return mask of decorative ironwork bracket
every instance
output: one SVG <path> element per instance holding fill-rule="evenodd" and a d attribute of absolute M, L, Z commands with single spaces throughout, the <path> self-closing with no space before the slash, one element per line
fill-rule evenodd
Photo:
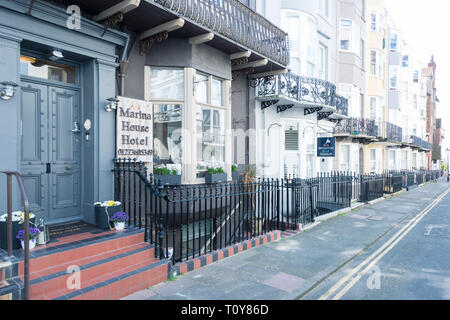
<path fill-rule="evenodd" d="M 123 12 L 120 12 L 103 21 L 102 23 L 104 26 L 104 30 L 101 36 L 102 37 L 104 36 L 108 28 L 110 28 L 114 26 L 123 21 L 124 16 Z"/>
<path fill-rule="evenodd" d="M 310 108 L 305 108 L 304 113 L 305 117 L 307 115 L 313 114 L 313 113 L 321 111 L 324 108 L 320 107 L 308 107 Z"/>
<path fill-rule="evenodd" d="M 255 69 L 253 68 L 248 68 L 246 69 L 236 70 L 232 72 L 232 80 L 235 80 L 239 78 L 239 76 L 244 75 L 249 75 L 254 73 L 255 71 Z"/>
<path fill-rule="evenodd" d="M 149 52 L 153 46 L 156 42 L 161 42 L 168 39 L 169 33 L 166 31 L 156 34 L 156 35 L 140 41 L 140 55 L 143 55 Z"/>
<path fill-rule="evenodd" d="M 240 58 L 238 59 L 232 60 L 232 66 L 237 66 L 242 65 L 248 63 L 248 58 L 246 57 L 242 57 L 244 58 Z"/>
<path fill-rule="evenodd" d="M 255 88 L 256 88 L 263 83 L 268 83 L 274 80 L 275 78 L 275 76 L 273 75 L 271 76 L 270 76 L 259 78 L 251 79 L 249 83 L 250 87 Z"/>
<path fill-rule="evenodd" d="M 333 114 L 332 110 L 331 112 L 319 112 L 318 115 L 318 119 L 319 121 L 327 118 L 331 115 Z"/>
<path fill-rule="evenodd" d="M 328 119 L 329 121 L 339 125 L 342 121 L 344 119 Z"/>
<path fill-rule="evenodd" d="M 277 106 L 277 113 L 281 113 L 290 109 L 294 107 L 294 104 L 291 104 L 287 105 L 281 105 Z"/>
<path fill-rule="evenodd" d="M 262 101 L 261 104 L 261 109 L 263 110 L 269 107 L 278 103 L 280 101 L 278 100 L 270 100 L 268 101 Z"/>

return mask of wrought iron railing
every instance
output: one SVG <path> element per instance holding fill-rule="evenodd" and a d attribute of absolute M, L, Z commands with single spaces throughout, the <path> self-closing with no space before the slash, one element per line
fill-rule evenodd
<path fill-rule="evenodd" d="M 173 263 L 189 260 L 261 235 L 276 230 L 296 229 L 303 225 L 313 223 L 316 217 L 345 208 L 350 207 L 353 199 L 366 202 L 382 197 L 387 192 L 391 193 L 402 189 L 404 173 L 387 172 L 381 175 L 359 175 L 348 172 L 335 172 L 323 174 L 311 179 L 261 179 L 247 183 L 237 181 L 215 184 L 169 186 L 162 185 L 149 174 L 143 163 L 128 159 L 115 160 L 115 199 L 123 203 L 125 212 L 130 216 L 129 225 L 145 229 L 146 240 L 155 246 L 155 257 L 163 259 L 171 259 Z M 438 176 L 428 171 L 423 177 L 425 182 L 427 173 L 430 178 Z"/>
<path fill-rule="evenodd" d="M 24 239 L 29 239 L 30 230 L 29 229 L 30 223 L 29 219 L 30 211 L 30 205 L 20 173 L 12 171 L 0 171 L 0 173 L 6 174 L 7 178 L 7 249 L 9 258 L 13 255 L 13 219 L 12 214 L 13 206 L 12 183 L 12 177 L 15 176 L 21 194 L 24 211 L 24 221 L 23 225 L 24 229 Z M 24 241 L 24 259 L 23 264 L 24 300 L 28 300 L 30 291 L 30 245 L 29 241 Z"/>
<path fill-rule="evenodd" d="M 378 137 L 379 131 L 379 127 L 374 120 L 366 119 L 354 118 L 349 119 L 345 119 L 336 125 L 334 129 L 334 134 L 346 134 L 354 136 Z"/>
<path fill-rule="evenodd" d="M 285 66 L 288 65 L 289 57 L 287 42 L 287 33 L 286 33 L 259 14 L 253 11 L 237 0 L 147 0 L 147 2 L 153 3 L 162 7 L 183 18 L 232 40 L 272 60 Z"/>
<path fill-rule="evenodd" d="M 384 137 L 388 140 L 392 142 L 395 142 L 402 143 L 403 135 L 402 137 L 402 132 L 403 132 L 402 128 L 389 122 L 385 122 L 385 133 Z"/>
<path fill-rule="evenodd" d="M 409 142 L 416 146 L 426 150 L 432 150 L 432 144 L 418 137 L 413 135 L 410 140 Z"/>
<path fill-rule="evenodd" d="M 348 101 L 343 97 L 336 94 L 336 85 L 324 80 L 299 76 L 291 72 L 274 76 L 252 79 L 250 85 L 256 89 L 256 97 L 264 97 L 283 96 L 287 98 L 295 100 L 308 107 L 323 107 L 325 106 L 335 108 L 337 113 L 344 115 L 348 115 Z"/>

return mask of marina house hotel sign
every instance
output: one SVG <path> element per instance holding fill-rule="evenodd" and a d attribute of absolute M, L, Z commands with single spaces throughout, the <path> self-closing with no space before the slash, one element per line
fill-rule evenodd
<path fill-rule="evenodd" d="M 153 122 L 152 105 L 150 102 L 122 97 L 118 97 L 119 101 L 116 116 L 117 135 L 116 142 L 116 153 L 118 158 L 130 158 L 147 163 L 153 162 Z"/>

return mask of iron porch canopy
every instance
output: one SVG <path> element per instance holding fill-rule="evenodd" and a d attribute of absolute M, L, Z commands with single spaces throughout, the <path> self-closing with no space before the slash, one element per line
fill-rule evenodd
<path fill-rule="evenodd" d="M 214 37 L 206 44 L 230 55 L 251 50 L 252 54 L 246 59 L 250 62 L 267 59 L 269 63 L 254 68 L 254 73 L 273 71 L 285 69 L 289 59 L 287 44 L 287 34 L 260 15 L 236 0 L 209 1 L 201 0 L 141 0 L 139 7 L 126 13 L 116 25 L 111 27 L 123 31 L 122 27 L 126 26 L 128 30 L 140 34 L 146 31 L 178 18 L 185 20 L 184 26 L 171 32 L 169 36 L 175 38 L 190 38 L 214 32 Z M 44 0 L 66 9 L 69 5 L 77 5 L 81 8 L 83 16 L 91 20 L 97 15 L 107 9 L 121 2 L 123 0 Z"/>

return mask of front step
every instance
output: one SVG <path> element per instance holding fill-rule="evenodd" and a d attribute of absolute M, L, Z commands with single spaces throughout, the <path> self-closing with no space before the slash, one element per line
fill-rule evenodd
<path fill-rule="evenodd" d="M 129 229 L 121 232 L 107 232 L 96 235 L 89 233 L 78 235 L 76 241 L 67 241 L 71 238 L 61 238 L 60 244 L 54 243 L 42 247 L 38 247 L 30 252 L 30 299 L 42 300 L 57 299 L 118 299 L 161 282 L 167 280 L 169 261 L 161 261 L 155 258 L 154 246 L 144 242 L 144 232 L 136 229 Z M 80 287 L 73 289 L 69 288 L 75 278 L 79 279 Z M 19 277 L 23 280 L 23 259 L 18 266 Z M 79 268 L 79 274 L 68 273 L 68 268 L 75 266 Z M 22 252 L 17 252 L 21 261 L 20 255 Z"/>

